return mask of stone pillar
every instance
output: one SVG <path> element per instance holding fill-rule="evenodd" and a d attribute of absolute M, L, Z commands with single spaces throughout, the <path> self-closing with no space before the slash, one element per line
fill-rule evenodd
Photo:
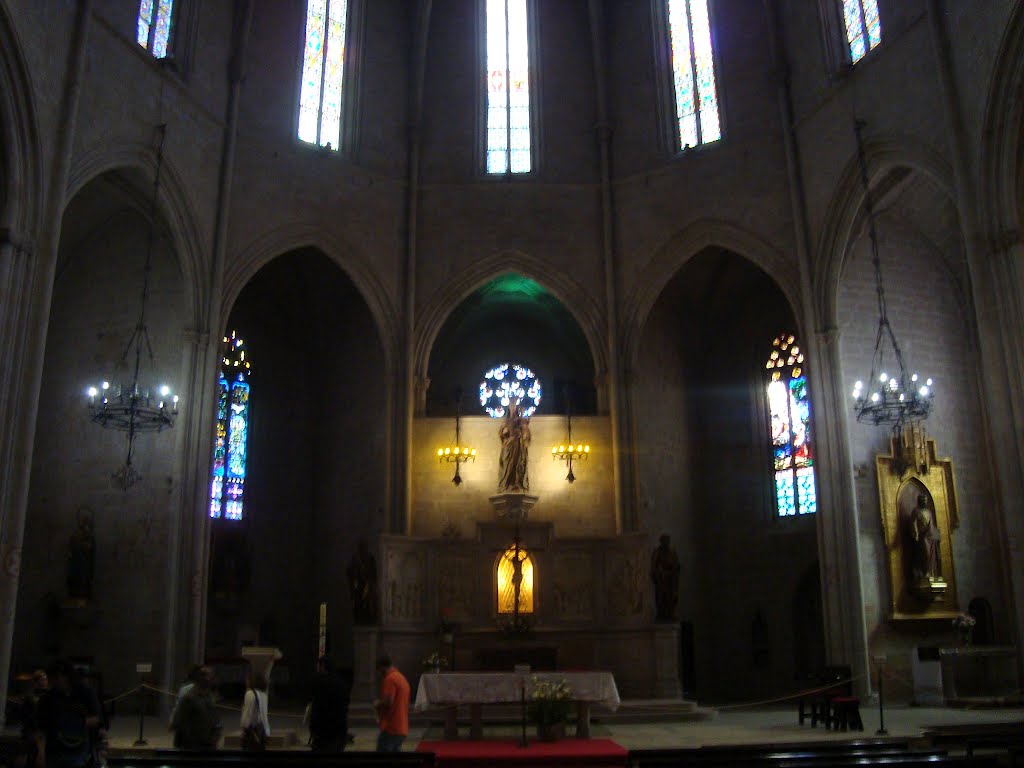
<path fill-rule="evenodd" d="M 23 189 L 24 195 L 45 194 L 45 206 L 38 233 L 23 233 L 26 239 L 38 237 L 32 252 L 8 232 L 0 240 L 0 362 L 5 363 L 0 371 L 0 558 L 0 701 L 6 702 L 26 509 L 49 314 L 67 186 L 92 13 L 93 0 L 78 0 L 68 43 L 68 58 L 53 144 L 53 160 L 47 177 L 47 190 Z"/>
<path fill-rule="evenodd" d="M 840 334 L 835 328 L 815 334 L 810 358 L 816 361 L 811 381 L 815 402 L 818 501 L 817 530 L 827 658 L 833 664 L 849 664 L 863 691 L 870 687 L 859 548 L 859 523 L 853 486 L 849 442 L 846 426 L 846 398 L 841 379 Z"/>
<path fill-rule="evenodd" d="M 202 662 L 205 643 L 205 605 L 209 531 L 206 513 L 215 406 L 214 374 L 219 346 L 211 343 L 210 333 L 187 329 L 183 334 L 182 387 L 183 399 L 177 424 L 175 476 L 180 478 L 177 498 L 170 506 L 168 582 L 163 678 L 164 688 L 173 690 L 190 664 Z"/>
<path fill-rule="evenodd" d="M 20 406 L 20 394 L 24 381 L 21 361 L 25 346 L 34 341 L 41 344 L 42 340 L 25 338 L 29 301 L 32 267 L 32 258 L 28 249 L 10 239 L 10 233 L 4 233 L 0 242 L 0 474 L 0 594 L 0 701 L 6 701 L 13 638 L 30 467 L 31 445 L 17 439 L 19 419 L 15 416 Z M 0 726 L 4 712 L 0 709 Z"/>

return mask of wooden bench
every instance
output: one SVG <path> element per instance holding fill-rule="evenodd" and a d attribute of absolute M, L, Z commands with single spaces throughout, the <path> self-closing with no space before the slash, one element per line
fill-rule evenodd
<path fill-rule="evenodd" d="M 966 748 L 967 741 L 988 738 L 1019 738 L 1024 732 L 1024 721 L 1001 721 L 1003 722 L 928 726 L 922 730 L 922 738 L 934 746 L 953 746 Z"/>
<path fill-rule="evenodd" d="M 799 749 L 777 750 L 774 746 L 766 745 L 759 748 L 742 747 L 731 750 L 727 748 L 697 749 L 634 750 L 630 752 L 630 764 L 636 768 L 684 768 L 691 766 L 698 768 L 823 768 L 865 766 L 892 766 L 898 768 L 924 768 L 929 765 L 935 768 L 965 768 L 971 766 L 990 768 L 996 764 L 994 757 L 951 756 L 941 750 L 911 750 L 899 745 L 882 745 L 860 749 L 837 749 L 822 745 L 803 745 Z"/>
<path fill-rule="evenodd" d="M 386 753 L 355 751 L 336 753 L 325 753 L 308 750 L 269 750 L 261 752 L 249 752 L 238 750 L 197 751 L 183 750 L 154 750 L 145 752 L 109 754 L 106 764 L 112 768 L 220 768 L 236 768 L 242 766 L 266 766 L 270 768 L 311 768 L 315 766 L 328 766 L 335 768 L 432 768 L 436 763 L 435 754 L 428 752 L 412 752 Z"/>

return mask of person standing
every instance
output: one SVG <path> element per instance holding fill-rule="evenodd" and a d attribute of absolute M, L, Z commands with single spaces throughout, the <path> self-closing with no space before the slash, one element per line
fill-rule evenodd
<path fill-rule="evenodd" d="M 266 741 L 270 734 L 270 727 L 268 717 L 268 683 L 266 677 L 261 674 L 256 674 L 252 678 L 244 696 L 240 720 L 242 749 L 249 751 L 262 751 L 266 749 Z"/>
<path fill-rule="evenodd" d="M 376 670 L 381 680 L 379 699 L 373 703 L 377 713 L 380 730 L 377 742 L 377 752 L 399 752 L 408 733 L 408 713 L 410 698 L 410 687 L 406 678 L 393 664 L 389 655 L 383 653 L 376 662 Z"/>
<path fill-rule="evenodd" d="M 223 730 L 213 697 L 214 674 L 212 668 L 203 666 L 198 674 L 193 686 L 182 698 L 175 711 L 171 727 L 175 732 L 175 744 L 183 749 L 192 750 L 216 750 Z"/>
<path fill-rule="evenodd" d="M 309 720 L 311 748 L 315 752 L 342 752 L 348 740 L 348 725 L 347 718 L 353 680 L 352 672 L 348 669 L 338 670 L 330 657 L 324 656 L 318 660 L 318 673 L 313 683 Z"/>
<path fill-rule="evenodd" d="M 76 671 L 68 660 L 56 660 L 48 666 L 47 673 L 50 687 L 39 701 L 35 719 L 36 763 L 37 768 L 80 768 L 88 764 L 92 756 L 91 730 L 99 727 L 100 719 L 96 698 L 79 679 Z"/>

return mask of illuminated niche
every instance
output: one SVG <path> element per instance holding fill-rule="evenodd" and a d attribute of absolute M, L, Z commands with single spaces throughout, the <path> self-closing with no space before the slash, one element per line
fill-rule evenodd
<path fill-rule="evenodd" d="M 516 570 L 516 547 L 510 547 L 499 559 L 497 567 L 497 605 L 499 614 L 514 614 L 515 600 L 514 578 Z M 534 612 L 534 568 L 532 559 L 526 550 L 520 547 L 518 553 L 519 569 L 523 578 L 520 585 L 519 614 Z"/>

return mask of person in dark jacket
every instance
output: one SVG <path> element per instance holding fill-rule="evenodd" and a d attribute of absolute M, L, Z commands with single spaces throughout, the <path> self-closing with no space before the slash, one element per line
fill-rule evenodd
<path fill-rule="evenodd" d="M 175 710 L 171 726 L 175 733 L 175 744 L 184 750 L 217 750 L 222 731 L 221 721 L 213 697 L 214 671 L 208 667 L 202 667 L 192 687 L 182 698 Z"/>
<path fill-rule="evenodd" d="M 318 673 L 313 683 L 309 725 L 312 750 L 320 752 L 342 752 L 348 740 L 348 711 L 353 681 L 352 669 L 338 669 L 328 656 L 319 658 Z"/>

